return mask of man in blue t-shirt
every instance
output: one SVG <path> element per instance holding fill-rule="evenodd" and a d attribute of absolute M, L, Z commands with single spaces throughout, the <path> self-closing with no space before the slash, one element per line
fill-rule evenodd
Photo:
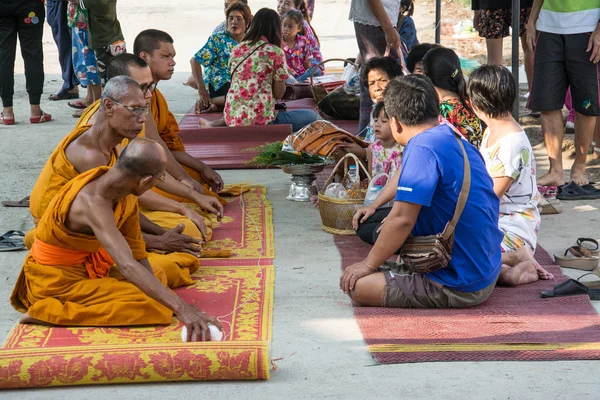
<path fill-rule="evenodd" d="M 451 260 L 447 267 L 424 275 L 411 273 L 404 265 L 386 263 L 382 268 L 378 268 L 401 247 L 408 236 L 426 236 L 441 233 L 454 214 L 464 177 L 463 153 L 451 127 L 439 123 L 438 99 L 434 88 L 427 77 L 412 75 L 397 78 L 390 82 L 385 92 L 385 106 L 396 141 L 405 147 L 394 205 L 384 222 L 377 241 L 366 259 L 347 268 L 341 277 L 340 286 L 357 303 L 366 306 L 442 308 L 475 306 L 486 300 L 493 290 L 502 265 L 500 244 L 504 236 L 498 227 L 499 200 L 493 189 L 493 184 L 481 156 L 476 148 L 463 140 L 471 171 L 471 185 L 466 205 L 456 227 Z"/>

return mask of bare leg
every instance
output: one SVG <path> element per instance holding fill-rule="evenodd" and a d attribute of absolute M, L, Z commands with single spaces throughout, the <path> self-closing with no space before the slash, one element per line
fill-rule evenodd
<path fill-rule="evenodd" d="M 541 280 L 554 279 L 553 275 L 547 271 L 535 260 L 533 251 L 528 246 L 523 246 L 513 252 L 506 252 L 502 254 L 502 258 L 503 266 L 499 278 L 499 283 L 510 286 L 532 282 L 539 279 Z M 531 271 L 532 267 L 536 275 L 536 279 L 531 281 Z"/>
<path fill-rule="evenodd" d="M 498 279 L 497 284 L 504 286 L 514 286 L 534 282 L 539 280 L 535 265 L 529 261 L 525 261 L 513 267 L 506 265 L 502 266 Z"/>
<path fill-rule="evenodd" d="M 523 51 L 524 59 L 524 66 L 527 78 L 528 86 L 528 90 L 531 91 L 531 86 L 533 79 L 534 52 L 527 46 L 526 42 L 522 36 L 521 39 L 521 43 Z"/>
<path fill-rule="evenodd" d="M 54 325 L 47 322 L 41 321 L 37 319 L 31 317 L 27 314 L 24 314 L 19 320 L 20 325 L 21 324 L 33 324 L 45 326 L 54 326 Z"/>
<path fill-rule="evenodd" d="M 550 163 L 550 170 L 536 181 L 539 186 L 564 185 L 564 177 L 562 161 L 562 145 L 564 134 L 563 118 L 561 109 L 555 111 L 546 111 L 541 113 L 541 120 L 545 143 Z"/>
<path fill-rule="evenodd" d="M 497 39 L 486 39 L 487 53 L 487 63 L 491 65 L 502 65 L 502 59 L 503 41 L 502 37 Z"/>
<path fill-rule="evenodd" d="M 594 140 L 595 146 L 593 154 L 595 159 L 600 159 L 600 152 L 596 151 L 596 148 L 600 148 L 600 117 L 596 117 L 596 123 L 595 127 Z"/>
<path fill-rule="evenodd" d="M 364 277 L 358 280 L 355 285 L 354 290 L 350 292 L 351 299 L 362 306 L 382 307 L 385 291 L 386 281 L 382 272 L 378 272 Z"/>
<path fill-rule="evenodd" d="M 576 112 L 575 127 L 575 152 L 576 150 L 575 160 L 571 170 L 571 180 L 580 185 L 585 184 L 589 182 L 585 175 L 586 166 L 585 165 L 590 143 L 594 135 L 595 129 L 596 117 L 586 116 Z"/>

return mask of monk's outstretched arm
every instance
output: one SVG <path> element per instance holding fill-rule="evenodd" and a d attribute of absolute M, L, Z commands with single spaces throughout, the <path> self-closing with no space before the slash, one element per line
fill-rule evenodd
<path fill-rule="evenodd" d="M 145 133 L 146 137 L 155 141 L 161 145 L 165 151 L 167 156 L 167 164 L 166 171 L 176 179 L 193 190 L 202 193 L 204 191 L 200 183 L 191 178 L 179 163 L 175 159 L 171 153 L 170 149 L 167 146 L 158 133 L 156 125 L 153 118 L 147 118 L 145 124 Z"/>
<path fill-rule="evenodd" d="M 222 190 L 224 184 L 220 175 L 215 171 L 200 160 L 183 151 L 172 151 L 173 156 L 179 164 L 184 165 L 198 172 L 201 176 L 211 188 L 213 191 L 218 192 Z"/>
<path fill-rule="evenodd" d="M 188 218 L 195 224 L 205 238 L 206 238 L 206 225 L 203 217 L 183 204 L 160 195 L 152 191 L 148 191 L 137 198 L 140 206 L 148 210 L 171 212 L 179 214 Z"/>
<path fill-rule="evenodd" d="M 189 340 L 191 337 L 190 331 L 194 331 L 197 336 L 201 339 L 203 332 L 206 338 L 210 338 L 210 332 L 207 324 L 211 323 L 221 329 L 221 325 L 218 320 L 209 316 L 196 307 L 188 304 L 172 291 L 161 284 L 151 271 L 134 259 L 131 249 L 123 235 L 116 226 L 112 206 L 107 201 L 84 200 L 85 204 L 81 208 L 88 211 L 78 215 L 79 218 L 85 220 L 93 231 L 96 237 L 115 262 L 124 278 L 137 287 L 148 296 L 157 301 L 172 311 L 188 329 Z"/>
<path fill-rule="evenodd" d="M 216 214 L 219 221 L 223 214 L 223 206 L 213 197 L 201 194 L 178 181 L 169 175 L 167 175 L 165 182 L 162 182 L 156 186 L 162 190 L 169 193 L 192 200 L 201 208 L 207 212 Z"/>

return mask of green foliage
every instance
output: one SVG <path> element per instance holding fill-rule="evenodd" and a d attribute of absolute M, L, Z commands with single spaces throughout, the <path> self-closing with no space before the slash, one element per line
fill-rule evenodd
<path fill-rule="evenodd" d="M 273 142 L 254 148 L 245 149 L 245 151 L 256 151 L 260 153 L 253 158 L 254 159 L 246 164 L 260 166 L 293 165 L 298 164 L 316 164 L 325 162 L 327 160 L 319 155 L 312 156 L 305 153 L 298 155 L 290 152 L 282 151 L 283 143 L 281 142 Z"/>

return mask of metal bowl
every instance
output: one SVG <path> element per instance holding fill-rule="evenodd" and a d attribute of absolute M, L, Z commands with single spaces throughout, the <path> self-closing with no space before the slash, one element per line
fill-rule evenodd
<path fill-rule="evenodd" d="M 320 163 L 318 164 L 297 164 L 281 165 L 280 168 L 286 173 L 294 175 L 309 175 L 321 172 L 327 166 L 333 163 Z"/>

